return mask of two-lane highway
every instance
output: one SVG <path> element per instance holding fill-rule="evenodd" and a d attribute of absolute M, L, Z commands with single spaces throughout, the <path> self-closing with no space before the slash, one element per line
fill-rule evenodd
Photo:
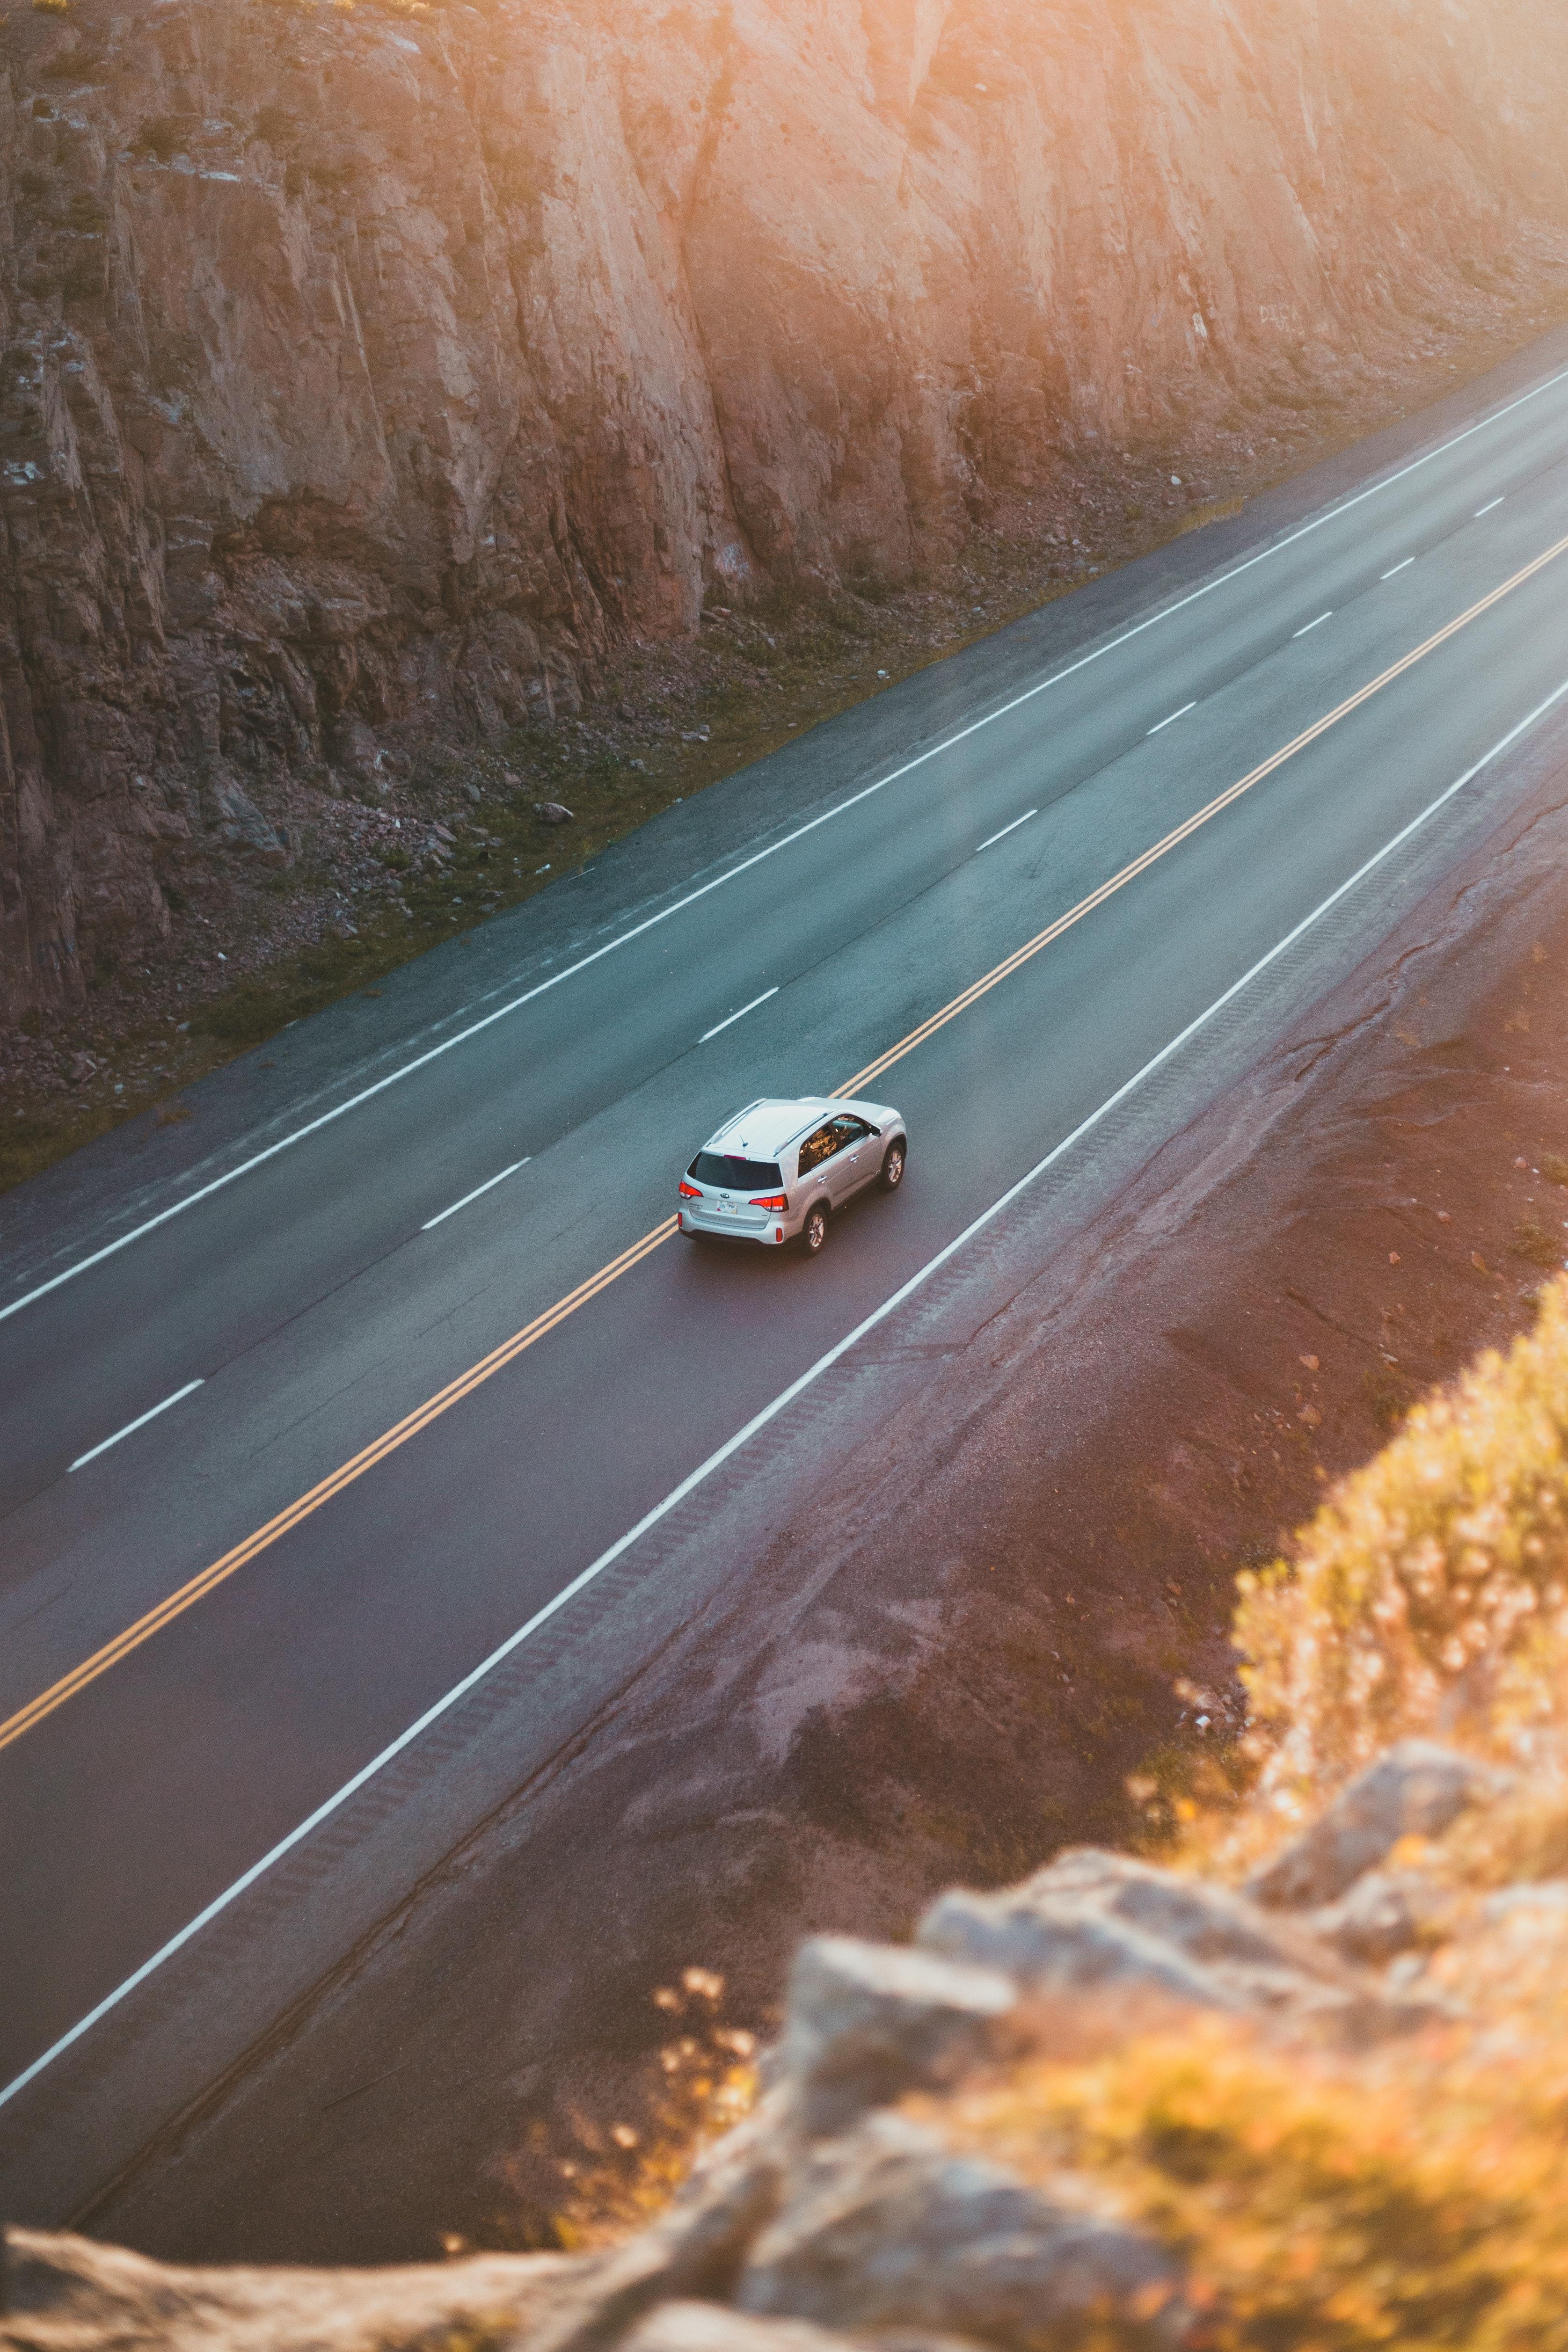
<path fill-rule="evenodd" d="M 5 1532 L 0 1644 L 0 2087 L 19 2085 L 183 1928 L 735 1443 L 764 1445 L 775 1403 L 1129 1085 L 1447 792 L 1568 691 L 1568 380 L 1554 377 L 1182 599 L 990 709 L 954 709 L 948 739 L 670 902 L 301 1139 L 69 1277 L 0 1303 L 0 1454 Z M 853 1089 L 899 1102 L 913 1139 L 907 1188 L 849 1211 L 819 1263 L 694 1248 L 667 1237 L 676 1173 L 719 1118 L 754 1095 Z"/>

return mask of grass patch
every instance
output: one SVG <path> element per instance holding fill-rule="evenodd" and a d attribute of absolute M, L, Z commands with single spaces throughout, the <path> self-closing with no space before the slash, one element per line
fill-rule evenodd
<path fill-rule="evenodd" d="M 1246 501 L 1240 495 L 1200 503 L 1193 507 L 1178 524 L 1175 535 L 1182 536 L 1216 521 L 1232 518 L 1242 511 Z"/>
<path fill-rule="evenodd" d="M 1084 2168 L 1181 2261 L 1197 2324 L 1184 2337 L 1212 2352 L 1387 2352 L 1394 2347 L 1546 2352 L 1568 2335 L 1568 2209 L 1560 2189 L 1563 2116 L 1568 2110 L 1568 2054 L 1552 2063 L 1479 2064 L 1463 2053 L 1434 2067 L 1430 2049 L 1401 2050 L 1381 2067 L 1374 2097 L 1359 2072 L 1267 2053 L 1234 2025 L 1215 2023 L 1134 2039 L 1089 2063 L 1039 2063 L 942 2114 L 946 2137 L 1048 2189 L 1064 2166 Z M 1163 2299 L 1150 2295 L 1068 2338 L 1086 2352 L 1129 2352 L 1171 2339 L 1158 2329 Z"/>
<path fill-rule="evenodd" d="M 392 944 L 374 937 L 327 940 L 298 956 L 291 971 L 239 982 L 192 1013 L 192 1032 L 240 1052 L 265 1042 L 289 1024 L 320 1011 L 403 961 L 402 954 L 389 951 Z"/>
<path fill-rule="evenodd" d="M 0 1121 L 0 1192 L 40 1173 L 67 1153 L 87 1144 L 119 1123 L 119 1113 L 106 1106 L 68 1106 L 61 1114 L 34 1115 Z"/>

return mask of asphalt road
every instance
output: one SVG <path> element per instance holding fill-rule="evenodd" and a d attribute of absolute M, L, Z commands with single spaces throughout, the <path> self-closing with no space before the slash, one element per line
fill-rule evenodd
<path fill-rule="evenodd" d="M 610 1549 L 1096 1112 L 1457 780 L 1568 683 L 1568 381 L 1552 381 L 1164 607 L 1152 563 L 1148 611 L 1065 667 L 977 698 L 963 662 L 944 666 L 948 740 L 770 836 L 737 824 L 731 856 L 590 952 L 542 971 L 416 1068 L 77 1274 L 67 1251 L 0 1306 L 0 2097 L 197 1916 Z M 912 1136 L 906 1189 L 846 1212 L 820 1261 L 658 1241 L 679 1170 L 719 1118 L 755 1095 L 836 1091 L 936 1021 L 864 1089 L 901 1108 Z M 171 1598 L 541 1318 L 538 1336 L 184 1602 Z M 946 1021 L 942 1011 L 1163 842 L 1170 845 Z M 617 1632 L 628 1672 L 649 1636 L 632 1609 Z M 557 1320 L 550 1311 L 632 1251 L 632 1262 Z"/>

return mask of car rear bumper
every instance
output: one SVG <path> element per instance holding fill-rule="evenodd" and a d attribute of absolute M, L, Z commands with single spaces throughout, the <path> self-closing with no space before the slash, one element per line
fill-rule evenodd
<path fill-rule="evenodd" d="M 684 1202 L 679 1213 L 679 1230 L 686 1234 L 767 1246 L 780 1246 L 799 1232 L 800 1216 L 771 1216 L 760 1223 L 742 1223 L 739 1218 L 723 1216 Z"/>

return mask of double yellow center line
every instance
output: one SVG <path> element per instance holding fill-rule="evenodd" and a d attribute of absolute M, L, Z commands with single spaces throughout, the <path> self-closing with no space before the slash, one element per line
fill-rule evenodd
<path fill-rule="evenodd" d="M 0 1724 L 0 1750 L 9 1746 L 513 1360 L 650 1255 L 676 1233 L 678 1222 L 672 1215 L 431 1397 L 279 1514 Z M 1178 825 L 835 1090 L 838 1097 L 852 1097 L 1245 794 L 1568 551 L 1566 536 L 1397 661 Z"/>

